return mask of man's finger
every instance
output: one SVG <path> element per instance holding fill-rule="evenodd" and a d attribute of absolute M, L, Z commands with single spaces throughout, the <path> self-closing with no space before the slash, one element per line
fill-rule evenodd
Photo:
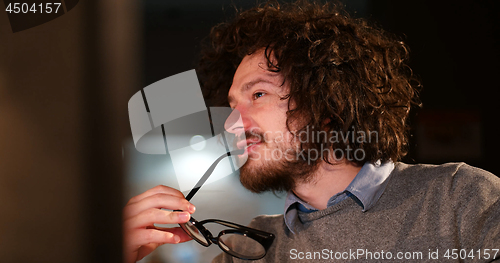
<path fill-rule="evenodd" d="M 179 243 L 180 243 L 192 240 L 192 238 L 187 234 L 185 232 L 181 227 L 169 228 L 157 227 L 155 228 L 161 231 L 167 231 L 172 233 L 180 237 L 180 239 Z"/>
<path fill-rule="evenodd" d="M 192 240 L 190 236 L 185 233 L 180 227 L 172 228 L 155 227 L 158 229 L 156 230 L 169 232 L 180 237 L 180 239 L 179 243 L 180 243 Z M 150 243 L 140 247 L 137 254 L 137 260 L 140 260 L 149 254 L 161 245 L 165 244 L 163 243 Z"/>
<path fill-rule="evenodd" d="M 180 210 L 192 213 L 195 211 L 195 206 L 189 202 L 183 197 L 174 196 L 161 193 L 158 193 L 144 198 L 140 201 L 130 204 L 125 207 L 123 211 L 123 215 L 124 219 L 127 219 L 149 209 L 154 208 L 158 209 L 163 208 L 173 210 Z"/>
<path fill-rule="evenodd" d="M 128 204 L 132 204 L 152 195 L 159 194 L 164 194 L 176 196 L 182 198 L 184 198 L 184 196 L 181 192 L 176 189 L 162 185 L 158 185 L 158 186 L 152 188 L 143 193 L 131 198 L 128 203 Z"/>
<path fill-rule="evenodd" d="M 155 224 L 176 224 L 183 223 L 187 222 L 190 218 L 190 214 L 187 212 L 173 212 L 161 210 L 159 209 L 151 208 L 140 213 L 124 221 L 124 225 L 125 229 L 131 229 L 144 228 L 148 226 L 151 226 Z"/>
<path fill-rule="evenodd" d="M 179 236 L 167 231 L 165 231 L 154 229 L 139 229 L 125 237 L 128 241 L 126 251 L 139 251 L 140 247 L 146 244 L 154 243 L 161 244 L 170 243 L 172 244 L 179 243 L 181 240 Z"/>

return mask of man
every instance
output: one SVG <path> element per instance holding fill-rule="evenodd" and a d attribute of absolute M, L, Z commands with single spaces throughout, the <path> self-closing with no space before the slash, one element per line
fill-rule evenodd
<path fill-rule="evenodd" d="M 319 262 L 327 260 L 362 261 L 396 260 L 489 262 L 500 258 L 500 220 L 500 180 L 488 172 L 460 163 L 439 165 L 408 165 L 398 162 L 406 154 L 408 141 L 406 120 L 411 106 L 417 104 L 417 83 L 405 63 L 408 53 L 405 44 L 360 20 L 351 18 L 338 6 L 301 2 L 286 5 L 266 4 L 241 13 L 232 22 L 216 26 L 211 33 L 211 43 L 204 49 L 199 71 L 206 97 L 215 105 L 230 105 L 241 113 L 239 121 L 225 128 L 238 136 L 245 133 L 247 140 L 238 142 L 237 146 L 245 149 L 248 160 L 240 170 L 240 180 L 245 187 L 254 192 L 273 191 L 288 191 L 284 215 L 256 217 L 249 226 L 274 234 L 276 239 L 261 262 L 276 262 L 300 260 Z M 156 229 L 153 223 L 185 223 L 195 210 L 193 205 L 186 201 L 181 193 L 171 188 L 159 186 L 131 199 L 124 211 L 125 249 L 128 262 L 133 262 L 148 254 L 161 244 L 182 242 L 191 239 L 180 228 Z M 242 261 L 222 252 L 214 262 L 239 262 Z M 165 208 L 185 212 L 169 212 L 158 209 Z"/>

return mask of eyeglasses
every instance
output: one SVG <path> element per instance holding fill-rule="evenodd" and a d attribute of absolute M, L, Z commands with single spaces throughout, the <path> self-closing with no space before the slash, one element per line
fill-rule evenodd
<path fill-rule="evenodd" d="M 180 225 L 181 227 L 186 233 L 203 246 L 207 247 L 212 244 L 216 244 L 225 252 L 240 259 L 251 260 L 255 260 L 263 258 L 274 240 L 274 235 L 266 232 L 250 228 L 230 222 L 214 219 L 209 219 L 201 221 L 197 221 L 192 217 L 189 222 Z M 220 232 L 217 237 L 214 237 L 211 232 L 203 226 L 208 223 L 216 223 L 231 228 Z"/>
<path fill-rule="evenodd" d="M 191 217 L 189 221 L 180 225 L 184 232 L 203 246 L 207 247 L 212 244 L 216 244 L 225 252 L 240 259 L 249 260 L 255 260 L 263 258 L 265 256 L 275 237 L 273 234 L 226 221 L 215 219 L 210 219 L 198 221 Z M 244 150 L 236 150 L 220 156 L 209 168 L 195 186 L 186 197 L 188 201 L 192 198 L 205 182 L 211 174 L 219 162 L 224 158 L 233 155 L 243 154 Z M 211 232 L 203 226 L 208 223 L 213 223 L 225 226 L 230 228 L 219 233 L 217 237 L 214 237 Z"/>

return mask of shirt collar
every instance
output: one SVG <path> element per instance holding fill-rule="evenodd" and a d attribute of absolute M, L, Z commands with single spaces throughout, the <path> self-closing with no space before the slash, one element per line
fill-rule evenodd
<path fill-rule="evenodd" d="M 374 206 L 384 191 L 386 187 L 388 181 L 387 179 L 394 168 L 394 162 L 387 162 L 383 164 L 378 160 L 375 164 L 365 163 L 361 169 L 353 180 L 346 189 L 347 192 L 349 192 L 357 198 L 361 202 L 363 207 L 363 211 L 367 211 Z"/>
<path fill-rule="evenodd" d="M 382 163 L 378 161 L 373 164 L 369 162 L 365 163 L 354 179 L 343 192 L 336 194 L 329 199 L 327 207 L 334 205 L 339 202 L 333 202 L 343 194 L 351 197 L 357 201 L 362 207 L 364 212 L 373 207 L 379 199 L 386 187 L 388 181 L 387 179 L 394 168 L 394 163 L 390 161 Z M 318 210 L 313 207 L 299 198 L 291 190 L 287 196 L 285 202 L 285 206 L 284 217 L 285 223 L 291 232 L 294 233 L 292 225 L 293 226 L 296 221 L 298 216 L 297 207 L 297 203 L 310 210 Z"/>

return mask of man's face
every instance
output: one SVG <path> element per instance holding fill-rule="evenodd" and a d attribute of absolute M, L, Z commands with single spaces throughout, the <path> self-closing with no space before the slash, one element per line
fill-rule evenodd
<path fill-rule="evenodd" d="M 268 70 L 268 64 L 263 52 L 261 51 L 245 57 L 237 69 L 228 96 L 229 103 L 232 108 L 238 110 L 241 115 L 238 121 L 226 126 L 226 130 L 238 136 L 245 134 L 246 140 L 237 141 L 237 147 L 241 149 L 246 148 L 244 155 L 248 155 L 248 161 L 240 168 L 240 180 L 245 187 L 254 192 L 260 192 L 268 190 L 291 190 L 296 179 L 310 172 L 313 167 L 305 167 L 302 160 L 297 160 L 298 144 L 291 132 L 287 129 L 286 120 L 287 122 L 288 99 L 282 99 L 290 92 L 287 83 L 283 84 L 283 77 L 279 74 Z"/>

